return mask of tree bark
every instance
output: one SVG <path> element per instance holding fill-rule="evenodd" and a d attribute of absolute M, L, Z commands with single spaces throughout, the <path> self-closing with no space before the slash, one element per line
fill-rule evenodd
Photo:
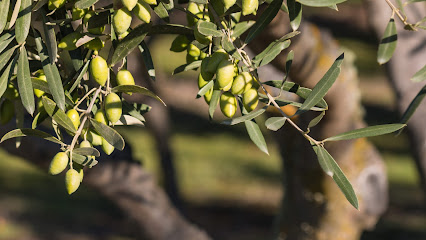
<path fill-rule="evenodd" d="M 424 66 L 426 57 L 426 31 L 420 29 L 418 32 L 411 32 L 403 29 L 403 24 L 396 18 L 398 37 L 398 45 L 391 60 L 386 64 L 387 74 L 390 81 L 397 96 L 397 109 L 400 114 L 404 113 L 411 101 L 424 85 L 424 82 L 418 83 L 413 83 L 410 79 L 414 74 Z M 426 113 L 425 102 L 418 108 L 408 123 L 407 129 L 410 136 L 410 140 L 417 168 L 420 178 L 420 182 L 426 198 L 426 132 L 424 128 L 424 119 L 426 119 Z M 369 22 L 377 38 L 381 39 L 382 35 L 392 13 L 390 8 L 385 1 L 367 0 L 363 0 L 369 12 Z M 408 21 L 413 22 L 419 21 L 422 17 L 426 16 L 426 8 L 423 2 L 418 4 L 410 4 L 404 9 L 408 17 Z"/>

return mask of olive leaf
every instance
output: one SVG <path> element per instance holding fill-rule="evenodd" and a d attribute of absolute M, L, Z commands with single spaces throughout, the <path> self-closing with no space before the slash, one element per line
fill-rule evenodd
<path fill-rule="evenodd" d="M 17 47 L 18 49 L 19 45 L 17 45 L 7 50 L 3 53 L 0 56 L 0 70 L 4 68 L 9 61 L 10 59 L 13 55 Z"/>
<path fill-rule="evenodd" d="M 31 20 L 32 0 L 21 0 L 21 3 L 19 13 L 16 21 L 15 28 L 16 39 L 18 43 L 18 44 L 22 44 L 26 39 L 29 32 Z"/>
<path fill-rule="evenodd" d="M 253 59 L 253 62 L 257 68 L 258 67 L 265 65 L 269 63 L 277 57 L 282 51 L 290 46 L 291 41 L 290 40 L 287 40 L 283 41 L 275 41 L 271 43 L 268 47 Z"/>
<path fill-rule="evenodd" d="M 95 129 L 106 141 L 117 149 L 122 150 L 124 149 L 125 144 L 124 140 L 120 134 L 117 131 L 110 127 L 93 119 L 89 119 L 91 124 Z"/>
<path fill-rule="evenodd" d="M 56 103 L 50 99 L 44 96 L 43 95 L 42 100 L 42 101 L 44 108 L 49 115 L 55 122 L 64 128 L 72 133 L 76 133 L 76 130 L 71 120 L 66 114 L 64 111 L 58 108 Z"/>
<path fill-rule="evenodd" d="M 9 8 L 10 2 L 10 0 L 2 0 L 0 3 L 0 34 L 2 33 L 6 25 L 7 21 Z"/>
<path fill-rule="evenodd" d="M 426 64 L 424 67 L 414 74 L 414 75 L 411 79 L 411 81 L 416 82 L 420 82 L 426 80 Z"/>
<path fill-rule="evenodd" d="M 99 1 L 97 0 L 80 0 L 75 3 L 75 7 L 80 9 L 84 9 L 88 8 L 93 5 L 97 2 Z"/>
<path fill-rule="evenodd" d="M 50 92 L 47 82 L 39 79 L 37 78 L 31 78 L 32 83 L 32 87 L 35 89 L 38 89 L 45 92 L 45 93 L 50 94 Z"/>
<path fill-rule="evenodd" d="M 80 84 L 81 80 L 86 73 L 88 69 L 90 62 L 90 60 L 88 60 L 79 72 L 77 77 L 70 89 L 69 91 L 70 93 L 74 91 L 76 87 Z"/>
<path fill-rule="evenodd" d="M 280 9 L 283 2 L 283 0 L 273 0 L 271 3 L 258 19 L 249 32 L 245 41 L 246 44 L 250 43 L 257 35 L 259 35 L 272 20 L 277 14 Z"/>
<path fill-rule="evenodd" d="M 382 38 L 380 42 L 380 43 L 377 55 L 377 60 L 379 64 L 383 64 L 389 61 L 391 58 L 396 48 L 397 44 L 397 31 L 395 22 L 393 18 L 392 17 L 389 21 Z"/>
<path fill-rule="evenodd" d="M 266 111 L 267 107 L 268 106 L 266 106 L 261 109 L 254 111 L 251 112 L 242 116 L 235 118 L 224 120 L 221 124 L 229 125 L 233 125 L 247 121 L 251 120 L 262 114 Z"/>
<path fill-rule="evenodd" d="M 405 111 L 401 118 L 400 123 L 404 123 L 403 124 L 407 123 L 426 95 L 426 85 L 425 85 L 414 98 L 411 102 L 407 109 Z"/>
<path fill-rule="evenodd" d="M 83 166 L 87 166 L 91 168 L 92 167 L 96 165 L 97 165 L 98 161 L 93 158 L 94 157 L 84 156 L 73 152 L 72 157 L 73 162 L 74 162 Z"/>
<path fill-rule="evenodd" d="M 158 16 L 159 17 L 166 22 L 169 23 L 170 21 L 169 15 L 165 5 L 163 2 L 159 2 L 157 6 L 155 6 L 153 10 Z"/>
<path fill-rule="evenodd" d="M 55 30 L 53 25 L 49 25 L 47 24 L 48 20 L 47 16 L 44 15 L 45 11 L 43 10 L 41 16 L 42 14 L 44 33 L 44 39 L 46 43 L 50 62 L 51 60 L 51 64 L 55 63 L 57 59 L 57 52 L 58 52 L 57 48 L 57 44 Z"/>
<path fill-rule="evenodd" d="M 337 4 L 347 1 L 348 0 L 296 0 L 299 2 L 303 4 L 304 5 L 314 7 L 326 7 Z"/>
<path fill-rule="evenodd" d="M 166 105 L 161 98 L 160 98 L 155 94 L 149 90 L 143 87 L 136 85 L 120 85 L 115 87 L 110 91 L 115 92 L 127 92 L 138 93 L 155 98 L 166 106 Z"/>
<path fill-rule="evenodd" d="M 35 105 L 34 96 L 31 78 L 28 58 L 26 48 L 23 46 L 19 55 L 18 63 L 17 78 L 19 92 L 21 99 L 23 105 L 29 114 L 32 116 L 35 110 Z"/>
<path fill-rule="evenodd" d="M 214 81 L 212 80 L 210 81 L 198 91 L 197 96 L 197 98 L 205 95 L 214 85 Z"/>
<path fill-rule="evenodd" d="M 59 144 L 64 145 L 64 143 L 55 137 L 45 132 L 39 130 L 33 129 L 23 128 L 21 129 L 16 129 L 9 132 L 4 135 L 0 141 L 0 143 L 12 138 L 22 137 L 29 136 L 33 136 L 45 139 L 46 140 Z"/>
<path fill-rule="evenodd" d="M 0 77 L 0 97 L 2 97 L 7 88 L 8 82 L 8 81 L 11 77 L 13 73 L 13 71 L 16 61 L 17 60 L 13 59 L 6 68 L 3 72 L 1 76 Z"/>
<path fill-rule="evenodd" d="M 0 52 L 1 52 L 12 42 L 14 38 L 15 40 L 15 35 L 14 31 L 9 31 L 11 32 L 6 32 L 1 35 L 0 38 Z"/>
<path fill-rule="evenodd" d="M 96 149 L 91 147 L 86 147 L 82 148 L 77 148 L 73 150 L 73 154 L 74 153 L 86 156 L 93 156 L 98 157 L 100 156 L 100 152 Z"/>
<path fill-rule="evenodd" d="M 142 54 L 143 60 L 147 69 L 148 74 L 154 82 L 155 80 L 155 70 L 151 54 L 149 48 L 145 42 L 146 41 L 142 41 L 140 45 L 138 47 L 140 51 Z"/>
<path fill-rule="evenodd" d="M 326 149 L 321 146 L 313 145 L 313 148 L 317 156 L 320 165 L 324 172 L 331 177 L 332 177 L 348 201 L 358 210 L 359 205 L 357 197 L 353 188 L 351 184 L 342 171 L 336 162 Z"/>
<path fill-rule="evenodd" d="M 213 90 L 212 96 L 210 100 L 209 107 L 209 118 L 212 119 L 213 119 L 214 113 L 218 105 L 220 100 L 221 92 L 220 90 Z"/>
<path fill-rule="evenodd" d="M 277 131 L 282 127 L 283 127 L 287 119 L 286 117 L 270 117 L 265 121 L 265 125 L 267 128 L 268 129 L 273 131 Z"/>
<path fill-rule="evenodd" d="M 201 65 L 202 60 L 198 60 L 191 63 L 185 64 L 184 64 L 178 67 L 173 71 L 172 75 L 174 75 L 182 72 L 199 68 Z"/>
<path fill-rule="evenodd" d="M 300 25 L 302 17 L 302 4 L 301 6 L 300 2 L 296 2 L 296 0 L 287 0 L 287 5 L 289 12 L 290 24 L 293 30 L 294 31 L 298 29 Z"/>
<path fill-rule="evenodd" d="M 119 120 L 114 124 L 115 126 L 122 125 L 129 125 L 143 127 L 144 125 L 144 123 L 139 119 L 130 115 L 124 115 L 122 114 Z"/>
<path fill-rule="evenodd" d="M 265 140 L 261 131 L 259 127 L 255 121 L 250 120 L 248 121 L 244 121 L 246 129 L 248 133 L 250 138 L 252 141 L 260 150 L 269 155 L 269 154 Z"/>
<path fill-rule="evenodd" d="M 236 38 L 240 36 L 253 26 L 255 23 L 255 21 L 245 21 L 237 23 L 233 29 L 231 37 L 234 38 Z"/>
<path fill-rule="evenodd" d="M 387 124 L 383 125 L 371 126 L 367 127 L 353 130 L 333 136 L 325 139 L 323 142 L 332 141 L 348 140 L 352 139 L 368 137 L 382 135 L 394 132 L 399 130 L 406 126 L 405 124 Z"/>
<path fill-rule="evenodd" d="M 207 36 L 220 37 L 224 34 L 221 31 L 217 30 L 217 27 L 215 23 L 199 20 L 196 26 L 199 32 L 204 35 Z"/>

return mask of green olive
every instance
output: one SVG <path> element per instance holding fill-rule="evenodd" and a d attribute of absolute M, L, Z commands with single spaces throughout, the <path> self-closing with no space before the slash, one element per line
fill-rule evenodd
<path fill-rule="evenodd" d="M 232 87 L 233 83 L 233 79 L 230 83 L 229 81 L 229 84 L 222 88 L 223 91 L 229 91 Z"/>
<path fill-rule="evenodd" d="M 189 41 L 185 35 L 178 35 L 173 41 L 170 48 L 170 51 L 177 52 L 181 52 L 186 50 L 189 43 Z"/>
<path fill-rule="evenodd" d="M 91 148 L 92 146 L 92 144 L 87 140 L 83 140 L 80 144 L 80 148 Z"/>
<path fill-rule="evenodd" d="M 149 23 L 151 20 L 151 8 L 148 3 L 144 2 L 145 1 L 140 0 L 137 4 L 133 10 L 133 14 L 137 16 L 140 20 L 146 23 Z"/>
<path fill-rule="evenodd" d="M 95 114 L 94 119 L 95 117 L 95 120 L 105 125 L 108 125 L 108 121 L 105 114 L 103 110 L 99 109 Z"/>
<path fill-rule="evenodd" d="M 244 72 L 242 73 L 246 82 L 246 85 L 243 93 L 247 92 L 247 91 L 253 87 L 256 82 L 255 82 L 252 76 L 249 72 Z"/>
<path fill-rule="evenodd" d="M 105 112 L 108 119 L 112 124 L 116 123 L 121 117 L 122 113 L 122 104 L 121 99 L 118 95 L 114 93 L 110 93 L 110 94 L 106 96 L 105 101 Z"/>
<path fill-rule="evenodd" d="M 18 98 L 19 97 L 19 93 L 18 91 L 12 83 L 9 83 L 3 95 L 6 99 L 13 100 Z"/>
<path fill-rule="evenodd" d="M 82 19 L 85 15 L 87 11 L 87 9 L 81 9 L 73 7 L 72 10 L 72 20 L 75 21 L 75 20 Z"/>
<path fill-rule="evenodd" d="M 243 94 L 245 89 L 246 83 L 245 78 L 243 74 L 239 74 L 238 76 L 234 78 L 233 83 L 231 90 L 232 94 L 238 95 L 239 94 Z"/>
<path fill-rule="evenodd" d="M 212 42 L 212 36 L 206 36 L 200 33 L 198 29 L 198 28 L 195 27 L 194 30 L 194 36 L 195 38 L 199 43 L 207 45 L 208 44 L 211 42 Z"/>
<path fill-rule="evenodd" d="M 60 48 L 66 50 L 73 50 L 77 49 L 76 43 L 83 35 L 79 32 L 74 32 L 72 33 L 71 33 L 62 38 L 60 42 L 58 44 L 58 48 Z"/>
<path fill-rule="evenodd" d="M 90 71 L 93 78 L 96 82 L 102 86 L 104 86 L 106 82 L 109 77 L 109 69 L 106 61 L 100 56 L 96 56 L 90 63 Z"/>
<path fill-rule="evenodd" d="M 235 115 L 237 108 L 237 101 L 235 97 L 232 93 L 228 92 L 223 92 L 220 98 L 220 108 L 222 112 L 226 117 L 231 118 Z"/>
<path fill-rule="evenodd" d="M 71 110 L 67 111 L 67 115 L 71 120 L 76 130 L 77 130 L 80 125 L 80 117 L 78 113 L 75 109 L 69 109 Z"/>
<path fill-rule="evenodd" d="M 66 187 L 68 194 L 72 194 L 73 193 L 78 189 L 81 182 L 81 177 L 79 173 L 74 169 L 70 169 L 66 172 L 65 181 Z"/>
<path fill-rule="evenodd" d="M 13 102 L 7 99 L 6 98 L 0 106 L 0 124 L 4 125 L 8 123 L 13 117 L 14 115 L 14 106 Z"/>
<path fill-rule="evenodd" d="M 228 9 L 236 3 L 236 0 L 221 0 L 225 8 L 226 11 Z"/>
<path fill-rule="evenodd" d="M 102 137 L 98 134 L 92 130 L 89 130 L 86 137 L 87 137 L 87 140 L 94 146 L 98 146 L 102 145 Z"/>
<path fill-rule="evenodd" d="M 256 12 L 258 8 L 259 2 L 258 0 L 242 0 L 242 14 L 245 16 L 251 14 L 256 15 Z"/>
<path fill-rule="evenodd" d="M 228 53 L 224 50 L 222 49 L 220 49 L 215 52 L 214 52 L 210 58 L 209 62 L 206 68 L 205 67 L 205 71 L 211 73 L 215 73 L 217 69 L 220 62 L 228 58 L 229 57 Z"/>
<path fill-rule="evenodd" d="M 143 1 L 150 5 L 157 5 L 157 1 L 155 0 L 140 0 Z"/>
<path fill-rule="evenodd" d="M 200 72 L 198 76 L 198 85 L 199 89 L 200 89 L 206 85 L 213 77 L 213 75 L 209 73 L 205 72 Z"/>
<path fill-rule="evenodd" d="M 56 175 L 62 172 L 67 166 L 69 162 L 69 160 L 68 155 L 64 152 L 58 152 L 53 158 L 50 164 L 49 169 L 49 174 L 54 175 Z"/>
<path fill-rule="evenodd" d="M 108 155 L 109 155 L 114 151 L 114 147 L 103 138 L 102 139 L 102 150 Z"/>
<path fill-rule="evenodd" d="M 130 11 L 135 7 L 138 2 L 138 0 L 121 0 L 122 4 Z"/>
<path fill-rule="evenodd" d="M 257 90 L 252 88 L 243 94 L 243 100 L 242 98 L 243 104 L 245 109 L 249 112 L 253 111 L 257 106 L 259 101 L 259 95 Z"/>
<path fill-rule="evenodd" d="M 129 70 L 121 70 L 117 73 L 116 77 L 117 85 L 135 85 L 135 82 L 133 77 Z M 132 95 L 132 92 L 125 92 L 129 95 Z"/>
<path fill-rule="evenodd" d="M 120 35 L 128 30 L 130 26 L 132 21 L 132 17 L 130 12 L 126 8 L 122 8 L 114 11 L 113 20 L 112 22 L 115 32 Z"/>
<path fill-rule="evenodd" d="M 51 10 L 57 9 L 61 7 L 65 4 L 66 0 L 49 0 L 48 3 L 48 9 Z"/>
<path fill-rule="evenodd" d="M 104 43 L 101 39 L 96 37 L 95 39 L 94 37 L 94 39 L 90 41 L 83 45 L 87 48 L 91 50 L 98 51 L 102 49 L 104 47 Z"/>
<path fill-rule="evenodd" d="M 197 57 L 199 56 L 201 52 L 199 48 L 196 46 L 192 44 L 189 44 L 187 48 L 187 51 L 189 55 L 193 57 Z"/>
<path fill-rule="evenodd" d="M 227 59 L 223 59 L 219 64 L 217 68 L 216 74 L 216 78 L 218 85 L 219 89 L 222 89 L 226 88 L 230 83 L 232 87 L 232 83 L 234 75 L 234 64 L 230 61 Z"/>

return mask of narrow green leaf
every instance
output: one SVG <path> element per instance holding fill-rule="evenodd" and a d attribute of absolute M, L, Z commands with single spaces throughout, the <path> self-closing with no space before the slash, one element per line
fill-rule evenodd
<path fill-rule="evenodd" d="M 54 64 L 56 62 L 57 56 L 57 44 L 55 32 L 54 27 L 53 25 L 49 25 L 47 24 L 48 20 L 47 15 L 46 17 L 43 13 L 45 12 L 43 9 L 41 16 L 42 14 L 44 33 L 44 39 L 46 43 L 49 59 L 51 62 L 51 64 Z"/>
<path fill-rule="evenodd" d="M 46 4 L 48 3 L 48 0 L 38 0 L 36 4 L 32 10 L 33 12 L 37 11 Z"/>
<path fill-rule="evenodd" d="M 97 149 L 90 147 L 85 147 L 83 148 L 77 148 L 73 150 L 73 154 L 74 153 L 86 156 L 91 156 L 100 157 L 100 153 Z"/>
<path fill-rule="evenodd" d="M 41 39 L 39 33 L 35 30 L 34 32 L 35 36 L 35 40 L 41 63 L 42 63 L 44 72 L 45 73 L 49 89 L 57 106 L 64 111 L 65 109 L 65 96 L 61 78 L 58 69 L 56 65 L 51 63 L 49 59 L 47 49 Z"/>
<path fill-rule="evenodd" d="M 19 92 L 21 99 L 23 105 L 29 114 L 32 116 L 35 110 L 35 105 L 34 96 L 31 78 L 28 58 L 26 48 L 23 46 L 20 53 L 18 61 L 17 79 Z"/>
<path fill-rule="evenodd" d="M 80 9 L 84 9 L 88 8 L 93 5 L 97 2 L 99 1 L 97 0 L 80 0 L 75 3 L 75 7 Z"/>
<path fill-rule="evenodd" d="M 22 129 L 16 129 L 11 131 L 4 135 L 0 141 L 0 143 L 12 138 L 29 136 L 33 136 L 45 139 L 46 140 L 59 144 L 63 145 L 65 144 L 55 137 L 45 132 L 39 130 L 33 129 L 24 128 Z"/>
<path fill-rule="evenodd" d="M 71 94 L 74 90 L 79 84 L 85 73 L 86 73 L 90 63 L 90 60 L 88 60 L 82 68 L 80 72 L 79 72 L 77 77 L 70 89 L 69 91 Z"/>
<path fill-rule="evenodd" d="M 347 1 L 348 0 L 296 0 L 299 2 L 303 4 L 304 5 L 314 7 L 326 7 L 337 4 Z"/>
<path fill-rule="evenodd" d="M 96 160 L 92 157 L 85 156 L 78 154 L 74 153 L 73 152 L 72 157 L 73 162 L 77 163 L 83 166 L 88 166 L 90 168 L 96 165 L 97 165 L 98 161 Z"/>
<path fill-rule="evenodd" d="M 294 93 L 300 97 L 304 99 L 308 98 L 308 97 L 312 91 L 311 89 L 305 88 L 295 83 L 291 82 L 284 82 L 281 80 L 272 80 L 274 81 L 269 81 L 262 83 L 264 84 L 281 89 L 281 88 L 285 91 L 291 92 Z M 321 108 L 328 109 L 328 105 L 324 99 L 322 99 L 315 105 Z"/>
<path fill-rule="evenodd" d="M 2 97 L 7 88 L 8 82 L 11 77 L 12 76 L 14 67 L 16 62 L 15 59 L 11 61 L 0 77 L 0 97 Z"/>
<path fill-rule="evenodd" d="M 15 49 L 19 47 L 19 45 L 17 45 L 7 50 L 3 53 L 0 56 L 0 70 L 4 68 L 9 61 L 11 57 L 12 57 L 15 52 Z"/>
<path fill-rule="evenodd" d="M 210 81 L 206 84 L 206 85 L 201 88 L 197 94 L 197 98 L 205 95 L 205 93 L 207 93 L 214 85 L 214 81 L 212 80 Z"/>
<path fill-rule="evenodd" d="M 7 32 L 3 33 L 0 37 L 0 52 L 4 52 L 2 51 L 12 42 L 15 37 L 14 31 L 10 31 L 12 32 Z"/>
<path fill-rule="evenodd" d="M 64 111 L 58 108 L 55 102 L 50 99 L 46 97 L 42 97 L 42 100 L 44 108 L 49 115 L 56 123 L 63 127 L 67 130 L 73 133 L 77 132 L 71 120 L 66 114 Z"/>
<path fill-rule="evenodd" d="M 142 54 L 143 59 L 149 75 L 154 82 L 155 80 L 155 70 L 151 54 L 150 53 L 149 48 L 146 44 L 145 41 L 142 41 L 140 45 L 138 47 L 140 51 Z"/>
<path fill-rule="evenodd" d="M 34 129 L 38 126 L 45 120 L 49 117 L 45 110 L 43 109 L 41 109 L 34 118 L 32 122 L 32 129 Z"/>
<path fill-rule="evenodd" d="M 143 87 L 136 85 L 121 85 L 119 86 L 113 87 L 111 91 L 114 92 L 128 92 L 137 93 L 152 97 L 156 99 L 165 105 L 166 105 L 158 96 L 149 90 Z"/>
<path fill-rule="evenodd" d="M 212 119 L 213 119 L 214 113 L 218 105 L 220 100 L 221 92 L 220 90 L 213 90 L 212 96 L 209 105 L 209 118 Z"/>
<path fill-rule="evenodd" d="M 269 155 L 269 154 L 265 140 L 259 127 L 256 122 L 249 120 L 251 121 L 245 121 L 244 123 L 250 138 L 252 141 L 260 150 Z"/>
<path fill-rule="evenodd" d="M 391 58 L 396 48 L 397 44 L 397 31 L 395 22 L 393 18 L 391 18 L 386 28 L 380 43 L 378 51 L 377 60 L 379 64 L 383 64 L 389 61 Z"/>
<path fill-rule="evenodd" d="M 227 36 L 223 36 L 221 42 L 222 45 L 225 51 L 230 55 L 231 55 L 236 59 L 241 60 L 241 58 L 236 49 L 234 45 Z"/>
<path fill-rule="evenodd" d="M 8 24 L 7 29 L 12 29 L 15 24 L 16 21 L 18 17 L 18 15 L 20 11 L 21 0 L 17 0 L 13 2 L 11 2 L 15 4 L 15 6 L 13 6 L 13 11 Z M 9 19 L 9 15 L 8 13 L 8 17 Z"/>
<path fill-rule="evenodd" d="M 202 60 L 198 60 L 188 64 L 184 64 L 178 67 L 173 71 L 172 75 L 174 75 L 182 72 L 199 68 L 201 65 Z"/>
<path fill-rule="evenodd" d="M 294 0 L 287 0 L 287 5 L 289 12 L 290 24 L 293 30 L 294 31 L 298 29 L 300 25 L 302 17 L 302 5 Z"/>
<path fill-rule="evenodd" d="M 131 104 L 125 101 L 123 101 L 122 105 L 123 113 L 134 117 L 141 121 L 141 122 L 145 122 L 145 119 L 142 114 L 143 114 L 150 111 L 151 107 L 147 105 L 143 104 L 139 104 L 135 103 Z"/>
<path fill-rule="evenodd" d="M 273 131 L 277 131 L 282 127 L 283 127 L 287 119 L 288 118 L 282 117 L 271 117 L 265 121 L 265 125 L 267 128 L 268 129 Z"/>
<path fill-rule="evenodd" d="M 318 158 L 319 163 L 324 172 L 328 175 L 331 176 L 347 199 L 357 210 L 359 206 L 357 197 L 353 188 L 351 184 L 342 171 L 331 155 L 327 151 L 327 150 L 322 147 L 314 145 L 313 148 Z"/>
<path fill-rule="evenodd" d="M 10 1 L 11 0 L 2 0 L 0 3 L 0 33 L 2 33 L 6 25 L 8 16 Z"/>
<path fill-rule="evenodd" d="M 344 54 L 342 53 L 336 60 L 320 81 L 316 84 L 312 91 L 302 105 L 295 114 L 300 114 L 307 111 L 318 103 L 326 94 L 336 80 L 340 73 L 340 67 L 344 58 Z"/>
<path fill-rule="evenodd" d="M 290 105 L 299 108 L 302 106 L 302 103 L 292 101 L 284 99 L 278 98 L 276 98 L 275 101 L 280 107 Z M 269 100 L 267 96 L 263 94 L 259 94 L 260 99 L 259 100 L 264 103 L 266 104 L 270 101 Z M 322 112 L 328 109 L 324 108 L 318 107 L 312 107 L 308 110 L 313 111 L 318 111 Z"/>
<path fill-rule="evenodd" d="M 247 121 L 251 120 L 259 116 L 265 112 L 267 107 L 266 105 L 264 108 L 254 111 L 251 112 L 247 114 L 236 118 L 228 119 L 222 122 L 221 124 L 229 125 L 233 125 Z"/>
<path fill-rule="evenodd" d="M 387 134 L 390 133 L 397 131 L 406 126 L 405 124 L 384 124 L 386 125 L 382 125 L 372 126 L 360 129 L 353 130 L 325 139 L 324 142 L 329 141 L 334 141 L 347 140 L 359 138 L 369 137 Z"/>
<path fill-rule="evenodd" d="M 144 123 L 142 121 L 135 117 L 128 115 L 122 115 L 118 121 L 113 125 L 117 126 L 122 125 L 132 126 L 136 126 L 143 127 L 144 125 Z"/>
<path fill-rule="evenodd" d="M 338 8 L 336 4 L 335 4 L 328 6 L 328 8 L 332 9 L 336 11 L 338 11 Z"/>
<path fill-rule="evenodd" d="M 21 0 L 20 10 L 16 21 L 15 28 L 16 39 L 18 43 L 18 44 L 22 44 L 26 40 L 30 27 L 31 20 L 32 0 Z"/>
<path fill-rule="evenodd" d="M 280 9 L 283 2 L 283 0 L 273 0 L 271 3 L 258 19 L 251 29 L 245 41 L 246 44 L 250 43 L 257 35 L 261 33 L 277 14 Z"/>
<path fill-rule="evenodd" d="M 208 2 L 208 0 L 190 0 L 190 2 L 192 2 L 200 4 L 207 4 Z"/>
<path fill-rule="evenodd" d="M 112 145 L 117 149 L 122 150 L 124 149 L 125 144 L 124 140 L 118 132 L 112 128 L 93 119 L 89 119 L 92 125 L 95 129 L 106 141 Z"/>
<path fill-rule="evenodd" d="M 426 64 L 424 67 L 417 72 L 415 74 L 411 79 L 411 81 L 416 82 L 420 82 L 426 80 Z"/>
<path fill-rule="evenodd" d="M 274 60 L 283 50 L 289 47 L 291 42 L 290 40 L 285 40 L 287 41 L 279 42 L 274 42 L 270 44 L 267 48 L 253 59 L 253 63 L 254 63 L 256 67 L 259 67 L 267 64 Z"/>
<path fill-rule="evenodd" d="M 255 21 L 245 21 L 237 23 L 233 29 L 231 37 L 234 38 L 236 38 L 240 36 L 253 26 L 255 23 Z"/>
<path fill-rule="evenodd" d="M 325 111 L 322 111 L 320 114 L 310 121 L 308 125 L 308 129 L 316 126 L 322 119 L 325 115 Z"/>
<path fill-rule="evenodd" d="M 406 124 L 414 113 L 426 95 L 426 84 L 419 92 L 411 102 L 410 104 L 404 113 L 400 121 L 400 123 Z"/>
<path fill-rule="evenodd" d="M 38 89 L 44 91 L 45 93 L 50 94 L 50 92 L 47 82 L 44 81 L 36 78 L 31 78 L 32 83 L 32 87 L 35 89 Z"/>
<path fill-rule="evenodd" d="M 159 17 L 166 22 L 169 23 L 170 21 L 169 15 L 165 5 L 163 2 L 159 2 L 157 6 L 155 6 L 153 10 L 158 16 Z"/>
<path fill-rule="evenodd" d="M 147 34 L 151 27 L 151 24 L 142 24 L 132 30 L 127 36 L 118 43 L 111 60 L 111 65 L 113 65 L 125 57 L 137 47 L 143 40 Z"/>
<path fill-rule="evenodd" d="M 220 37 L 223 35 L 221 31 L 217 30 L 217 26 L 214 23 L 205 21 L 199 20 L 196 26 L 199 32 L 204 35 L 207 36 Z"/>

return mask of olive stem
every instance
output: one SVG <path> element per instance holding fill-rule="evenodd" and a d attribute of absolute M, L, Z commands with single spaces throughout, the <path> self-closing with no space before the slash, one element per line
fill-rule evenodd
<path fill-rule="evenodd" d="M 402 16 L 402 15 L 397 7 L 394 6 L 392 2 L 389 1 L 391 0 L 385 0 L 389 6 L 392 10 L 393 11 L 392 18 L 395 13 L 404 25 L 409 25 L 409 23 L 407 21 L 407 17 Z"/>

